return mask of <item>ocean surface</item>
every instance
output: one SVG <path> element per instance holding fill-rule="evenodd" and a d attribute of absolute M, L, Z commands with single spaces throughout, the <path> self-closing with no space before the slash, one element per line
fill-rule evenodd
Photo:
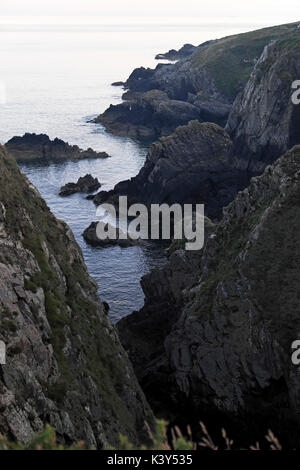
<path fill-rule="evenodd" d="M 139 66 L 152 67 L 158 64 L 154 59 L 155 55 L 180 46 L 188 42 L 194 44 L 251 28 L 244 28 L 212 26 L 205 27 L 175 29 L 153 28 L 143 32 L 136 28 L 133 32 L 116 27 L 94 29 L 60 30 L 20 31 L 0 30 L 0 87 L 2 94 L 0 101 L 0 142 L 4 143 L 14 135 L 22 135 L 26 132 L 45 133 L 52 138 L 58 137 L 84 148 L 90 147 L 99 151 L 106 151 L 112 158 L 101 160 L 44 164 L 30 163 L 20 165 L 22 170 L 39 190 L 56 216 L 64 220 L 70 225 L 81 248 L 90 273 L 97 281 L 101 298 L 110 304 L 110 318 L 114 322 L 143 306 L 144 298 L 140 285 L 140 277 L 165 261 L 163 250 L 154 245 L 126 248 L 112 247 L 103 249 L 90 247 L 83 241 L 82 232 L 95 219 L 96 209 L 92 201 L 87 201 L 84 195 L 74 195 L 68 198 L 58 197 L 59 188 L 65 183 L 76 181 L 79 177 L 89 173 L 98 178 L 104 191 L 110 189 L 118 182 L 136 175 L 142 166 L 147 153 L 147 147 L 129 138 L 117 137 L 106 133 L 102 126 L 87 122 L 110 106 L 121 102 L 122 89 L 110 86 L 112 82 L 126 79 L 134 68 Z"/>

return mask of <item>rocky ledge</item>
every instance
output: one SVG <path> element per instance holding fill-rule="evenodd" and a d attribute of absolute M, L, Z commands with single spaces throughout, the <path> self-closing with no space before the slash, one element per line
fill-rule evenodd
<path fill-rule="evenodd" d="M 76 193 L 87 193 L 97 191 L 101 186 L 101 185 L 97 178 L 92 177 L 92 175 L 88 174 L 83 177 L 80 177 L 77 182 L 78 183 L 68 183 L 62 187 L 59 193 L 59 195 L 64 197 L 69 196 Z"/>
<path fill-rule="evenodd" d="M 49 160 L 62 160 L 66 159 L 77 160 L 87 159 L 106 158 L 110 156 L 105 152 L 97 152 L 90 148 L 86 150 L 82 150 L 76 145 L 71 145 L 58 138 L 51 140 L 46 134 L 25 133 L 22 137 L 18 136 L 14 137 L 8 141 L 5 145 L 10 155 L 19 161 L 26 161 L 38 159 Z"/>

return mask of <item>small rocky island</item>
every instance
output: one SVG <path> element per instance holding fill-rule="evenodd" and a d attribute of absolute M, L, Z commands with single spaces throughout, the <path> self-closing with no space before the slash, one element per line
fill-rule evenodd
<path fill-rule="evenodd" d="M 5 145 L 6 149 L 8 150 L 10 155 L 14 157 L 18 161 L 29 161 L 38 159 L 49 160 L 64 160 L 68 159 L 75 160 L 90 159 L 107 158 L 110 156 L 105 152 L 97 152 L 90 148 L 83 150 L 76 145 L 72 145 L 60 139 L 56 138 L 52 140 L 45 134 L 26 133 L 22 136 L 16 136 L 9 140 Z"/>
<path fill-rule="evenodd" d="M 126 248 L 136 246 L 145 245 L 145 241 L 141 239 L 134 240 L 128 236 L 126 239 L 126 234 L 118 227 L 114 227 L 102 221 L 103 227 L 106 225 L 106 231 L 115 231 L 116 239 L 110 238 L 102 239 L 98 237 L 97 231 L 97 227 L 100 222 L 92 222 L 88 228 L 83 232 L 83 237 L 87 243 L 93 246 L 103 247 L 114 246 L 119 246 L 122 248 Z"/>
<path fill-rule="evenodd" d="M 76 193 L 90 193 L 98 190 L 101 186 L 101 185 L 98 179 L 89 174 L 88 174 L 83 177 L 80 177 L 76 183 L 70 182 L 72 183 L 68 183 L 61 188 L 59 195 L 63 197 L 69 196 Z"/>

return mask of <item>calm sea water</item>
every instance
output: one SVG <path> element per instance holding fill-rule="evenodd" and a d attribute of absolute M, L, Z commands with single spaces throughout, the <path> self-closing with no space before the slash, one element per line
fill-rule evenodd
<path fill-rule="evenodd" d="M 92 147 L 96 150 L 108 152 L 113 158 L 102 160 L 90 160 L 57 164 L 22 164 L 21 169 L 39 190 L 56 216 L 64 220 L 70 225 L 81 248 L 90 273 L 98 281 L 100 297 L 110 304 L 110 317 L 114 322 L 142 306 L 144 299 L 140 284 L 140 278 L 152 268 L 164 262 L 163 250 L 150 246 L 125 248 L 116 247 L 101 249 L 87 246 L 82 237 L 82 231 L 95 219 L 95 206 L 82 195 L 75 195 L 68 198 L 60 198 L 58 194 L 60 187 L 67 182 L 76 181 L 81 176 L 90 173 L 99 179 L 104 190 L 110 189 L 118 182 L 136 175 L 143 164 L 147 153 L 147 147 L 131 139 L 112 136 L 105 132 L 102 126 L 86 122 L 105 110 L 109 105 L 121 102 L 122 89 L 110 86 L 113 81 L 125 80 L 134 68 L 142 65 L 152 67 L 158 63 L 153 59 L 157 53 L 180 47 L 187 42 L 198 44 L 206 40 L 235 32 L 222 29 L 210 31 L 207 27 L 202 31 L 153 31 L 141 32 L 120 31 L 116 28 L 110 31 L 44 32 L 0 32 L 0 81 L 6 88 L 6 104 L 0 106 L 0 140 L 2 144 L 15 135 L 22 135 L 26 132 L 46 133 L 52 138 L 58 137 L 84 148 Z"/>

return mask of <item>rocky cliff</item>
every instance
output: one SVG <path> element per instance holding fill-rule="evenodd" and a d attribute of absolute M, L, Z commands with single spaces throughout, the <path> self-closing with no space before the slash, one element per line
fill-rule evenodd
<path fill-rule="evenodd" d="M 174 61 L 187 57 L 191 56 L 197 49 L 197 46 L 195 46 L 191 44 L 185 44 L 178 50 L 172 49 L 167 52 L 168 53 L 161 53 L 156 55 L 155 59 L 158 60 L 167 60 Z M 207 42 L 199 46 L 200 47 L 208 44 L 210 41 Z"/>
<path fill-rule="evenodd" d="M 97 285 L 88 275 L 81 252 L 68 226 L 54 217 L 36 190 L 19 171 L 15 162 L 1 146 L 0 154 L 0 340 L 5 342 L 7 351 L 6 365 L 0 366 L 0 433 L 17 440 L 27 442 L 48 423 L 54 427 L 60 442 L 69 444 L 82 439 L 90 446 L 105 448 L 108 444 L 117 445 L 120 431 L 138 444 L 147 436 L 144 421 L 152 422 L 152 414 L 136 379 L 126 354 L 121 346 L 115 330 L 106 316 L 105 309 L 97 294 Z"/>
<path fill-rule="evenodd" d="M 154 69 L 146 69 L 142 67 L 134 70 L 124 85 L 127 91 L 124 95 L 125 102 L 109 108 L 94 121 L 103 124 L 108 131 L 120 135 L 126 135 L 144 140 L 153 140 L 173 132 L 177 126 L 185 124 L 192 119 L 197 119 L 201 122 L 211 121 L 221 125 L 225 125 L 232 105 L 239 92 L 244 89 L 256 63 L 265 48 L 271 41 L 288 37 L 297 31 L 298 23 L 294 23 L 227 37 L 214 41 L 209 41 L 197 47 L 194 53 L 188 57 L 184 57 L 175 64 L 160 64 Z M 153 90 L 157 90 L 154 97 Z"/>
<path fill-rule="evenodd" d="M 14 157 L 16 160 L 25 161 L 38 159 L 51 160 L 63 160 L 65 159 L 78 160 L 90 158 L 106 158 L 110 156 L 105 152 L 97 152 L 90 148 L 86 150 L 82 150 L 76 145 L 71 145 L 58 138 L 51 140 L 46 134 L 34 134 L 26 133 L 22 136 L 16 136 L 9 140 L 5 145 L 10 155 Z"/>
<path fill-rule="evenodd" d="M 239 168 L 243 168 L 252 173 L 260 173 L 266 165 L 271 163 L 283 153 L 294 145 L 300 143 L 300 106 L 294 105 L 291 98 L 292 92 L 292 83 L 300 77 L 300 36 L 298 31 L 286 39 L 277 40 L 266 47 L 251 76 L 243 92 L 238 97 L 233 106 L 226 129 L 229 133 L 234 143 L 236 157 L 235 162 Z"/>
<path fill-rule="evenodd" d="M 161 139 L 151 146 L 145 163 L 138 175 L 130 180 L 121 182 L 111 191 L 98 193 L 94 199 L 96 205 L 105 202 L 116 203 L 119 195 L 127 195 L 130 203 L 144 203 L 148 205 L 158 203 L 205 203 L 207 215 L 214 218 L 220 216 L 223 206 L 231 202 L 238 190 L 247 183 L 243 172 L 235 169 L 231 164 L 230 156 L 232 152 L 232 143 L 227 134 L 221 127 L 212 123 L 205 123 L 201 124 L 197 121 L 191 121 L 188 125 L 180 127 L 170 136 Z"/>
<path fill-rule="evenodd" d="M 255 435 L 256 439 L 269 428 L 273 429 L 284 443 L 291 446 L 300 445 L 293 430 L 299 427 L 300 395 L 299 368 L 291 363 L 291 344 L 300 334 L 300 316 L 298 295 L 300 246 L 298 233 L 300 221 L 300 146 L 289 151 L 271 167 L 267 167 L 262 176 L 252 179 L 250 186 L 238 194 L 235 200 L 225 209 L 222 221 L 207 232 L 205 250 L 193 254 L 180 250 L 172 254 L 167 265 L 154 271 L 143 279 L 142 285 L 146 296 L 145 308 L 120 321 L 118 326 L 122 341 L 129 354 L 146 395 L 157 412 L 172 418 L 178 417 L 192 423 L 204 418 L 208 422 L 226 424 L 236 436 Z"/>

